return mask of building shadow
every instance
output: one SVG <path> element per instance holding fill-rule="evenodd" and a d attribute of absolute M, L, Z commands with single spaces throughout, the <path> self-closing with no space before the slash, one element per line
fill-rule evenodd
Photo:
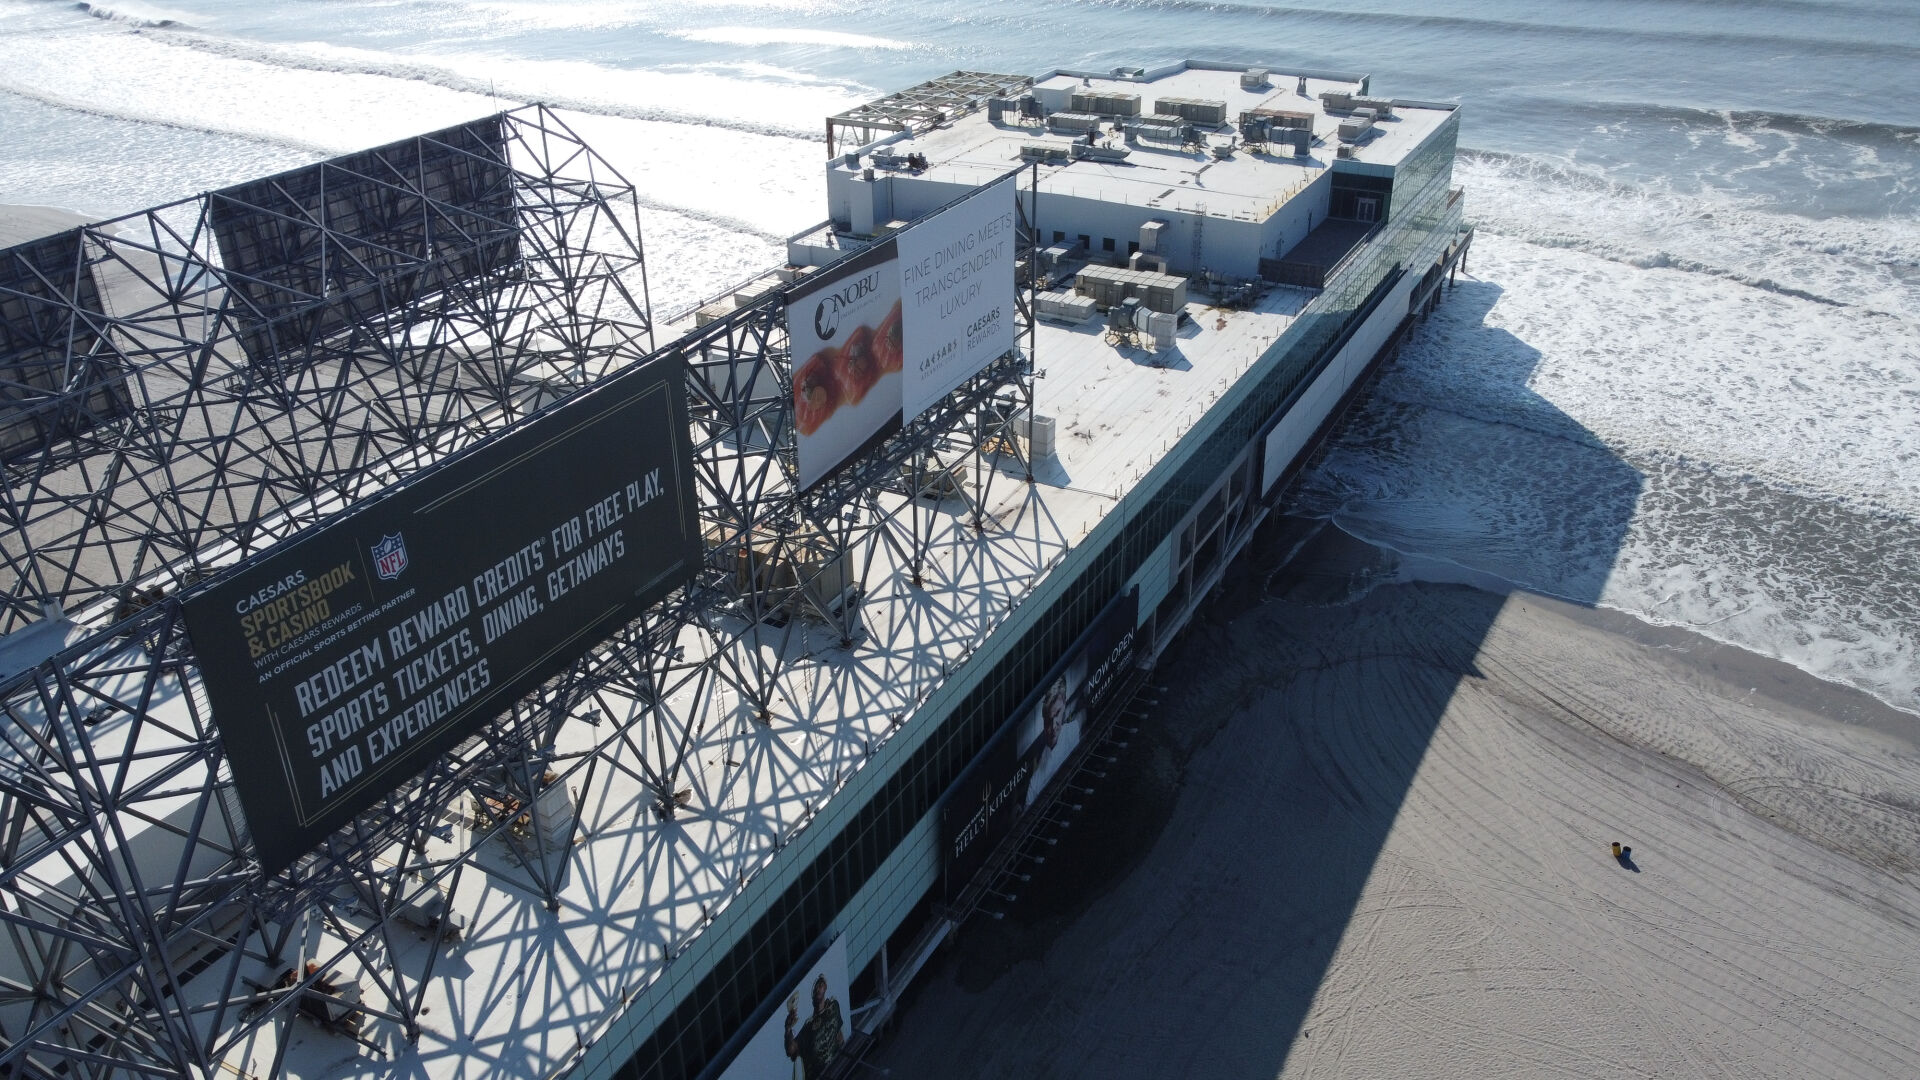
<path fill-rule="evenodd" d="M 1513 585 L 1590 607 L 1598 601 L 1644 485 L 1640 473 L 1532 388 L 1541 353 L 1486 318 L 1503 290 L 1496 284 L 1462 279 L 1394 359 L 1387 360 L 1155 672 L 1157 703 L 1002 919 L 970 921 L 952 960 L 951 984 L 923 990 L 920 1025 L 911 1014 L 878 1062 L 900 1075 L 985 1076 L 1030 1067 L 1047 1076 L 1273 1078 L 1314 1035 L 1307 1023 L 1343 941 L 1369 930 L 1362 901 L 1442 718 L 1460 686 L 1484 677 L 1475 663 Z M 1031 1036 L 1059 1043 L 1043 1052 L 962 1047 L 952 1040 L 1003 1026 L 1009 1045 Z M 1230 753 L 1196 757 L 1216 739 L 1231 739 Z"/>

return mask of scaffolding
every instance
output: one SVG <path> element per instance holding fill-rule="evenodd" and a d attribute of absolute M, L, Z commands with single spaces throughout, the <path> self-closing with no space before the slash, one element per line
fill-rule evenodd
<path fill-rule="evenodd" d="M 844 128 L 859 132 L 857 146 L 869 145 L 883 132 L 923 132 L 949 120 L 983 107 L 989 99 L 1015 97 L 1028 91 L 1035 83 L 1031 77 L 967 71 L 955 71 L 827 118 L 826 135 L 829 158 L 835 155 L 838 138 Z"/>

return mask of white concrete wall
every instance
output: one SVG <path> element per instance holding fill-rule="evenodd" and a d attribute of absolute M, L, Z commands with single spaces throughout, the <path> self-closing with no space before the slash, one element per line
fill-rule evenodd
<path fill-rule="evenodd" d="M 869 964 L 919 899 L 939 882 L 943 870 L 938 806 L 921 819 L 862 887 L 836 920 L 835 928 L 847 941 L 849 971 L 856 974 Z"/>
<path fill-rule="evenodd" d="M 1267 495 L 1332 409 L 1408 313 L 1408 300 L 1425 269 L 1416 272 L 1409 269 L 1400 279 L 1297 402 L 1267 436 L 1263 450 L 1262 493 Z"/>
<path fill-rule="evenodd" d="M 1171 590 L 1173 583 L 1173 571 L 1178 541 L 1178 529 L 1174 534 L 1167 537 L 1147 558 L 1129 582 L 1129 586 L 1138 585 L 1140 592 L 1138 603 L 1142 621 L 1150 617 Z"/>
<path fill-rule="evenodd" d="M 1158 254 L 1166 256 L 1171 273 L 1189 277 L 1203 266 L 1215 272 L 1244 277 L 1256 277 L 1262 251 L 1263 223 L 1207 216 L 1202 224 L 1197 214 L 1171 209 L 1113 203 L 1042 191 L 1040 198 L 1039 225 L 1042 246 L 1053 243 L 1053 232 L 1064 232 L 1068 243 L 1074 242 L 1081 233 L 1090 236 L 1090 251 L 1096 258 L 1104 253 L 1103 238 L 1115 239 L 1114 256 L 1124 259 L 1130 242 L 1138 242 L 1141 224 L 1160 219 L 1168 224 L 1161 234 Z M 1197 225 L 1201 231 L 1201 255 L 1197 263 L 1194 257 L 1194 231 Z"/>
<path fill-rule="evenodd" d="M 1332 171 L 1322 172 L 1304 191 L 1291 200 L 1261 226 L 1261 257 L 1278 258 L 1304 240 L 1314 226 L 1327 220 L 1332 184 Z"/>

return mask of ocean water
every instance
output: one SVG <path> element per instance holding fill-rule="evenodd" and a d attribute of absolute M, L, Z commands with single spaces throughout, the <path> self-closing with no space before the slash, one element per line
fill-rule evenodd
<path fill-rule="evenodd" d="M 567 4 L 512 0 L 180 0 L 166 3 L 0 0 L 0 200 L 117 214 L 534 99 L 553 104 L 640 188 L 655 305 L 671 311 L 780 258 L 781 238 L 820 219 L 823 115 L 956 68 L 1024 73 L 1197 58 L 1373 73 L 1376 93 L 1465 103 L 1459 182 L 1480 230 L 1463 284 L 1422 328 L 1296 494 L 1300 509 L 1411 556 L 1409 566 L 1449 567 L 1691 628 L 1920 710 L 1920 3 L 1698 0 L 1340 2 L 1294 5 L 1164 0 L 938 4 L 909 0 L 612 0 Z"/>

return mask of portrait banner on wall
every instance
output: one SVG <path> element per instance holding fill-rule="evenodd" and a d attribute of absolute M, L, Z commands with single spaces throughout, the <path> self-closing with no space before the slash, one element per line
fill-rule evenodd
<path fill-rule="evenodd" d="M 722 1075 L 720 1080 L 819 1080 L 834 1065 L 851 1034 L 851 1005 L 847 956 L 844 938 L 836 938 L 790 990 L 757 1032 L 748 1040 Z"/>
<path fill-rule="evenodd" d="M 1029 807 L 1046 790 L 1079 743 L 1085 722 L 1107 704 L 1132 656 L 1138 613 L 1137 587 L 1120 596 L 1105 609 L 1065 661 L 1053 670 L 1035 702 L 1022 717 L 1015 745 L 1019 760 L 1026 766 L 1027 784 L 1022 804 Z"/>

